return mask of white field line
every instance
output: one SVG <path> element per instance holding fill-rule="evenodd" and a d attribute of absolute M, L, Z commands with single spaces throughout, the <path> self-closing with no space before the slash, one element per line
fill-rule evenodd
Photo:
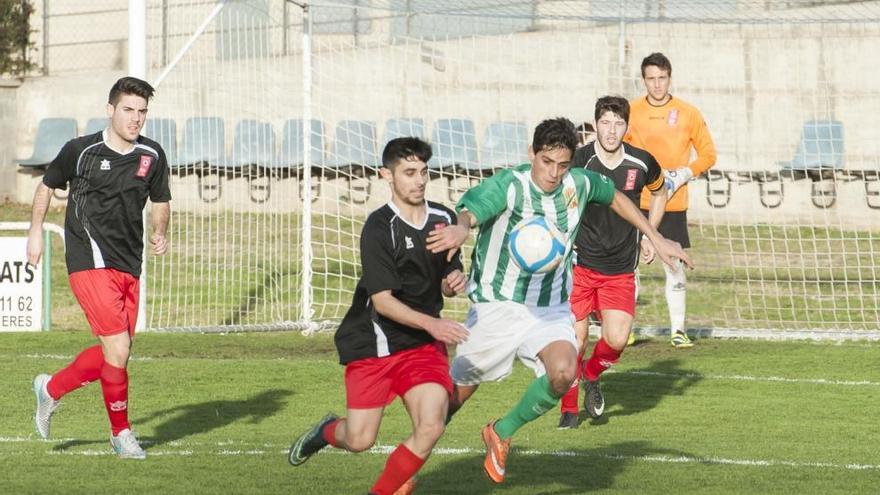
<path fill-rule="evenodd" d="M 513 447 L 512 454 L 538 457 L 542 456 L 564 458 L 594 458 L 651 463 L 674 464 L 724 465 L 761 468 L 765 467 L 818 468 L 848 470 L 855 471 L 880 470 L 880 465 L 851 463 L 843 464 L 827 462 L 804 462 L 774 459 L 738 459 L 719 457 L 704 457 L 681 455 L 652 454 L 644 455 L 609 454 L 592 454 L 588 452 L 563 451 L 557 450 L 546 451 L 534 449 L 520 449 Z M 222 442 L 200 444 L 210 448 L 205 451 L 195 451 L 191 448 L 185 448 L 180 450 L 164 448 L 148 449 L 148 456 L 178 456 L 182 457 L 219 456 L 285 456 L 288 451 L 276 445 L 264 444 L 257 448 L 252 447 L 236 449 L 221 448 L 238 442 L 232 441 Z M 431 456 L 478 456 L 484 454 L 484 449 L 462 448 L 435 448 Z M 71 456 L 111 456 L 115 455 L 109 448 L 103 449 L 49 451 L 48 455 Z M 369 455 L 387 455 L 395 449 L 397 445 L 378 445 L 365 452 Z M 48 441 L 28 439 L 24 437 L 0 437 L 0 443 L 11 441 L 20 442 L 29 441 L 36 443 L 57 443 L 61 441 Z M 6 452 L 0 451 L 0 457 L 27 455 L 33 455 L 38 452 L 30 451 Z M 329 449 L 322 452 L 321 455 L 353 455 L 341 450 Z M 188 447 L 198 445 L 187 442 Z M 215 450 L 209 447 L 221 447 Z"/>
<path fill-rule="evenodd" d="M 880 387 L 880 383 L 866 380 L 843 380 L 816 378 L 798 378 L 771 376 L 756 376 L 733 374 L 729 375 L 711 374 L 704 375 L 695 373 L 671 373 L 640 370 L 619 370 L 611 369 L 606 372 L 623 375 L 648 376 L 675 378 L 694 378 L 715 380 L 761 382 L 774 383 L 809 384 L 824 385 L 855 386 Z M 23 355 L 0 355 L 4 358 L 18 358 L 71 360 L 74 356 L 68 356 L 48 354 L 27 354 Z M 169 361 L 180 358 L 171 358 L 133 357 L 134 361 Z M 230 359 L 206 358 L 196 358 L 203 361 L 231 361 Z M 287 358 L 273 358 L 272 361 L 281 361 L 288 360 Z M 336 362 L 327 360 L 326 363 L 336 364 Z"/>

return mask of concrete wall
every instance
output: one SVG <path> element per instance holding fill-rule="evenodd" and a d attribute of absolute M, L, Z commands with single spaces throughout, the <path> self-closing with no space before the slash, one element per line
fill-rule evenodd
<path fill-rule="evenodd" d="M 17 90 L 20 85 L 20 81 L 16 79 L 0 79 L 0 137 L 0 175 L 0 203 L 17 198 L 16 175 L 16 167 L 14 163 L 16 152 L 16 143 L 19 132 L 19 122 L 17 108 Z"/>

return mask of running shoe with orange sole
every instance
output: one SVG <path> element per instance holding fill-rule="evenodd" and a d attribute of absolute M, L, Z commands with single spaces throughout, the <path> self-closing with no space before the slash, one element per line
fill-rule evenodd
<path fill-rule="evenodd" d="M 411 495 L 415 492 L 416 482 L 415 476 L 407 480 L 402 486 L 395 491 L 393 495 Z"/>
<path fill-rule="evenodd" d="M 484 469 L 489 478 L 495 483 L 500 483 L 504 481 L 506 460 L 510 447 L 510 439 L 505 440 L 501 440 L 499 436 L 494 429 L 495 421 L 492 421 L 483 428 L 481 434 L 487 451 L 484 463 Z"/>

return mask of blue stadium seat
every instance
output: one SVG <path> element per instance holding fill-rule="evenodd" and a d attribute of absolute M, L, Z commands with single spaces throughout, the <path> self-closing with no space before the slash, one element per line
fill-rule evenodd
<path fill-rule="evenodd" d="M 289 119 L 284 124 L 282 135 L 282 144 L 280 154 L 277 162 L 278 168 L 272 173 L 283 177 L 296 175 L 303 168 L 304 160 L 303 119 Z M 314 175 L 321 170 L 325 162 L 325 130 L 323 122 L 312 118 L 310 125 L 310 175 Z M 320 188 L 321 182 L 317 180 L 312 180 L 312 201 L 316 201 L 320 195 Z M 303 198 L 302 182 L 300 184 L 299 198 Z"/>
<path fill-rule="evenodd" d="M 236 124 L 232 151 L 226 162 L 226 172 L 234 176 L 245 176 L 248 180 L 250 199 L 257 203 L 263 203 L 269 199 L 270 193 L 271 178 L 267 171 L 275 166 L 277 157 L 275 147 L 275 136 L 273 127 L 270 123 L 247 119 L 240 121 Z"/>
<path fill-rule="evenodd" d="M 163 118 L 156 118 L 150 117 L 146 121 L 142 130 L 141 134 L 159 143 L 165 152 L 167 161 L 172 172 L 174 172 L 178 161 L 177 134 L 176 123 L 173 119 Z"/>
<path fill-rule="evenodd" d="M 783 169 L 798 170 L 831 170 L 843 168 L 843 153 L 844 149 L 843 132 L 843 126 L 840 121 L 830 120 L 812 120 L 804 123 L 800 141 L 792 161 L 779 163 Z"/>
<path fill-rule="evenodd" d="M 375 175 L 381 164 L 376 151 L 376 126 L 374 122 L 354 120 L 343 120 L 337 124 L 334 138 L 328 162 L 329 167 L 322 170 L 323 174 L 333 177 L 346 177 L 349 189 L 349 195 L 340 197 L 343 201 L 351 201 L 357 204 L 363 204 L 369 199 L 371 188 L 370 176 Z M 360 184 L 352 184 L 356 179 L 361 179 Z"/>
<path fill-rule="evenodd" d="M 441 119 L 436 122 L 432 136 L 432 143 L 434 147 L 434 154 L 432 159 L 429 163 L 429 168 L 444 170 L 457 168 L 466 170 L 471 169 L 480 169 L 477 154 L 477 145 L 473 121 L 465 119 Z"/>
<path fill-rule="evenodd" d="M 101 118 L 91 118 L 87 121 L 86 125 L 85 130 L 82 135 L 84 136 L 94 134 L 98 132 L 103 131 L 108 125 L 108 117 L 103 117 Z"/>
<path fill-rule="evenodd" d="M 199 180 L 199 197 L 206 202 L 215 202 L 220 198 L 222 185 L 218 172 L 225 164 L 226 157 L 225 150 L 225 133 L 223 120 L 218 117 L 192 117 L 186 121 L 176 166 L 186 171 L 190 171 L 196 174 Z"/>
<path fill-rule="evenodd" d="M 77 136 L 77 127 L 76 120 L 72 118 L 46 118 L 39 122 L 35 139 L 33 152 L 30 158 L 16 160 L 19 165 L 23 167 L 43 168 L 47 166 L 56 156 L 66 142 Z"/>
<path fill-rule="evenodd" d="M 423 120 L 419 118 L 392 118 L 385 121 L 385 130 L 383 146 L 393 139 L 403 137 L 416 137 L 424 139 L 426 137 Z"/>
<path fill-rule="evenodd" d="M 482 156 L 482 168 L 500 168 L 511 167 L 528 161 L 528 129 L 524 123 L 512 122 L 492 122 L 487 126 L 481 150 Z"/>
<path fill-rule="evenodd" d="M 295 169 L 302 167 L 304 160 L 303 119 L 289 119 L 284 124 L 282 135 L 282 145 L 277 166 L 289 169 Z M 311 119 L 310 145 L 310 162 L 313 169 L 318 169 L 325 163 L 325 134 L 323 121 Z"/>

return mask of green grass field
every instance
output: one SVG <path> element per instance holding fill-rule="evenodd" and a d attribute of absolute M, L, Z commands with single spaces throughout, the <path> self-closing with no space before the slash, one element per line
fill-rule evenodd
<path fill-rule="evenodd" d="M 556 431 L 557 412 L 552 412 L 517 432 L 504 485 L 493 486 L 481 471 L 483 452 L 478 430 L 486 421 L 504 413 L 517 399 L 532 376 L 521 366 L 503 383 L 485 385 L 455 418 L 421 474 L 418 492 L 426 494 L 743 493 L 849 494 L 876 493 L 880 482 L 880 433 L 875 416 L 880 408 L 880 343 L 822 343 L 701 340 L 692 350 L 676 350 L 659 341 L 640 341 L 604 379 L 607 406 L 605 419 L 583 422 L 578 430 Z M 54 419 L 51 441 L 36 440 L 32 425 L 33 397 L 29 384 L 36 373 L 55 371 L 93 340 L 85 331 L 32 334 L 0 334 L 0 354 L 5 376 L 0 392 L 3 409 L 0 427 L 0 494 L 72 493 L 250 493 L 337 494 L 365 493 L 381 470 L 388 450 L 408 435 L 409 423 L 399 401 L 388 408 L 376 449 L 356 456 L 327 449 L 297 469 L 286 464 L 288 443 L 328 410 L 343 412 L 342 374 L 329 335 L 306 337 L 291 333 L 212 335 L 140 334 L 131 365 L 131 420 L 149 452 L 147 461 L 120 461 L 110 454 L 108 427 L 97 383 L 66 396 Z"/>

